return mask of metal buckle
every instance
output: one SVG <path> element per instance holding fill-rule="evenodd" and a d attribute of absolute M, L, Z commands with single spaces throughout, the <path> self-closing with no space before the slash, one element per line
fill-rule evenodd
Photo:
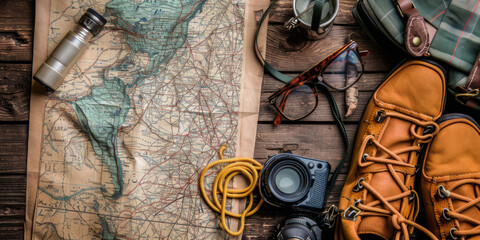
<path fill-rule="evenodd" d="M 297 27 L 300 23 L 301 22 L 297 19 L 300 17 L 294 17 L 290 18 L 286 23 L 285 21 L 284 27 L 289 30 L 291 30 Z"/>
<path fill-rule="evenodd" d="M 359 199 L 355 201 L 354 204 L 349 206 L 343 213 L 343 218 L 347 220 L 354 221 L 356 221 L 357 218 L 361 212 L 361 211 L 362 210 L 357 207 L 360 202 L 361 204 L 361 199 Z"/>
<path fill-rule="evenodd" d="M 323 227 L 331 228 L 335 225 L 336 219 L 337 218 L 339 214 L 339 210 L 338 209 L 335 205 L 331 205 L 328 209 L 328 210 L 323 211 L 322 214 L 323 215 L 321 223 Z"/>

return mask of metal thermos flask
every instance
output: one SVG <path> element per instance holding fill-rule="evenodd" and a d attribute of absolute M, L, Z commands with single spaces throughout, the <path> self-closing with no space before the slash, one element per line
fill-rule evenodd
<path fill-rule="evenodd" d="M 88 47 L 90 40 L 100 32 L 107 21 L 104 17 L 93 9 L 89 8 L 85 14 L 80 19 L 74 30 L 68 33 L 54 50 L 43 65 L 38 69 L 33 78 L 44 85 L 50 90 L 57 90 L 67 74 L 83 53 Z"/>

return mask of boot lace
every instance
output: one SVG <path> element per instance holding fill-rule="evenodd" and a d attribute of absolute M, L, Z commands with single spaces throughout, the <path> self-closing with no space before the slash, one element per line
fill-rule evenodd
<path fill-rule="evenodd" d="M 449 232 L 451 238 L 456 240 L 459 236 L 463 238 L 468 237 L 480 235 L 480 220 L 475 219 L 461 213 L 473 207 L 480 208 L 479 204 L 480 202 L 480 197 L 473 199 L 469 197 L 458 194 L 453 192 L 456 188 L 466 184 L 470 184 L 476 186 L 480 186 L 480 180 L 470 179 L 464 179 L 453 184 L 449 186 L 449 190 L 443 187 L 443 185 L 439 185 L 438 194 L 442 198 L 449 198 L 451 201 L 456 200 L 466 203 L 460 207 L 456 209 L 450 209 L 444 208 L 442 214 L 445 220 L 449 221 L 453 219 L 455 220 L 455 224 L 458 228 L 451 228 Z M 477 227 L 475 227 L 469 230 L 461 230 L 459 226 L 460 221 L 469 223 Z M 452 205 L 452 202 L 449 203 Z"/>
<path fill-rule="evenodd" d="M 375 139 L 375 136 L 371 135 L 365 138 L 360 149 L 364 152 L 369 145 L 381 150 L 388 156 L 375 157 L 365 153 L 358 160 L 361 171 L 368 171 L 368 168 L 374 165 L 383 164 L 401 190 L 400 194 L 388 197 L 384 197 L 373 187 L 362 178 L 358 182 L 353 191 L 358 191 L 363 188 L 374 196 L 375 200 L 364 205 L 361 200 L 357 200 L 354 205 L 350 206 L 356 208 L 356 216 L 372 216 L 391 217 L 392 225 L 396 229 L 394 239 L 400 239 L 403 235 L 403 239 L 409 240 L 409 235 L 415 227 L 423 232 L 432 239 L 437 239 L 432 233 L 422 226 L 414 222 L 419 212 L 419 201 L 417 193 L 413 189 L 409 188 L 403 183 L 402 178 L 406 178 L 399 171 L 405 173 L 406 175 L 413 176 L 417 170 L 417 166 L 404 162 L 399 155 L 411 152 L 416 155 L 426 143 L 430 142 L 434 135 L 438 134 L 439 128 L 435 122 L 430 121 L 424 122 L 406 115 L 395 112 L 382 112 L 383 117 L 392 117 L 402 119 L 413 123 L 409 130 L 413 140 L 413 145 L 405 148 L 392 151 L 388 149 Z M 405 216 L 392 206 L 392 202 L 397 200 L 410 201 L 415 201 L 411 211 Z M 352 209 L 346 209 L 346 215 L 350 214 Z"/>

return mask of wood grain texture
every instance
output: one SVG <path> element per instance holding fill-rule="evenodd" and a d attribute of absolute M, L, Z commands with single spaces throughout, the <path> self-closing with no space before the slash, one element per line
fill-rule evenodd
<path fill-rule="evenodd" d="M 360 121 L 363 114 L 363 110 L 369 102 L 374 90 L 384 79 L 386 74 L 376 73 L 377 74 L 367 73 L 362 76 L 358 83 L 359 89 L 358 106 L 351 116 L 344 118 L 344 121 L 349 122 L 356 122 Z M 277 112 L 273 105 L 269 104 L 268 97 L 282 86 L 285 84 L 276 80 L 270 75 L 265 75 L 264 80 L 260 105 L 259 121 L 273 122 Z M 318 105 L 315 111 L 308 117 L 299 122 L 333 122 L 334 120 L 327 100 L 324 94 L 320 92 L 318 95 Z M 331 91 L 334 97 L 341 113 L 346 113 L 345 92 L 339 92 Z M 295 99 L 291 99 L 288 104 L 298 105 L 298 107 L 293 107 L 293 109 L 297 109 L 300 111 L 304 107 L 302 102 L 295 102 Z M 338 82 L 342 79 L 335 79 L 331 82 Z M 288 122 L 285 118 L 282 122 Z"/>
<path fill-rule="evenodd" d="M 353 38 L 358 44 L 360 50 L 369 50 L 370 54 L 362 59 L 365 67 L 365 71 L 370 72 L 387 72 L 396 64 L 395 60 L 388 57 L 388 55 L 381 53 L 381 49 L 377 46 L 359 26 L 334 26 L 328 36 L 323 39 L 314 41 L 306 39 L 305 35 L 286 30 L 283 26 L 277 25 L 269 25 L 267 40 L 267 49 L 266 60 L 275 68 L 282 71 L 295 72 L 303 72 L 323 59 L 342 46 L 346 42 L 348 34 L 357 33 Z"/>
<path fill-rule="evenodd" d="M 28 124 L 0 124 L 0 133 L 2 133 L 0 136 L 0 174 L 26 174 L 26 163 Z"/>
<path fill-rule="evenodd" d="M 270 156 L 284 152 L 290 152 L 299 155 L 313 158 L 328 161 L 333 169 L 337 166 L 343 154 L 344 146 L 337 125 L 333 124 L 283 124 L 276 126 L 272 124 L 258 124 L 255 149 L 254 158 L 263 163 Z M 356 134 L 358 124 L 348 124 L 346 127 L 351 149 L 353 146 L 353 141 Z M 343 167 L 348 169 L 348 163 Z"/>
<path fill-rule="evenodd" d="M 0 175 L 0 204 L 3 205 L 12 204 L 10 205 L 21 204 L 25 204 L 26 180 L 24 175 L 8 175 L 6 176 Z"/>
<path fill-rule="evenodd" d="M 31 64 L 0 64 L 0 121 L 27 121 L 29 114 L 30 91 L 31 83 Z"/>
<path fill-rule="evenodd" d="M 4 0 L 0 2 L 0 9 L 2 9 L 2 13 L 0 15 L 0 61 L 32 61 L 33 32 L 34 22 L 34 0 Z"/>
<path fill-rule="evenodd" d="M 360 78 L 357 83 L 360 92 L 370 92 L 374 91 L 381 82 L 383 82 L 386 76 L 386 73 L 365 73 Z M 262 93 L 267 97 L 272 93 L 276 91 L 286 84 L 277 80 L 268 73 L 265 73 L 263 80 L 262 87 Z M 328 80 L 336 85 L 339 85 L 345 82 L 345 79 L 339 76 L 332 79 Z M 300 74 L 300 72 L 296 73 L 288 74 L 287 75 L 294 77 Z"/>
<path fill-rule="evenodd" d="M 23 231 L 25 212 L 25 205 L 26 183 L 25 175 L 16 175 L 4 176 L 0 175 L 0 239 L 23 239 Z"/>
<path fill-rule="evenodd" d="M 26 170 L 27 137 L 28 122 L 31 77 L 31 64 L 16 64 L 16 62 L 32 62 L 32 55 L 35 0 L 2 0 L 0 4 L 1 13 L 0 18 L 0 62 L 0 108 L 0 150 L 0 239 L 23 239 L 25 211 L 26 181 Z M 24 123 L 15 123 L 20 121 Z"/>
<path fill-rule="evenodd" d="M 274 6 L 272 7 L 270 16 L 269 21 L 271 23 L 283 24 L 287 21 L 294 16 L 293 7 L 293 0 L 277 0 Z M 340 0 L 339 11 L 337 16 L 334 21 L 334 24 L 354 24 L 355 22 L 351 11 L 356 1 L 354 0 Z"/>
<path fill-rule="evenodd" d="M 315 122 L 319 123 L 324 122 L 333 122 L 334 120 L 327 99 L 323 93 L 319 93 L 318 98 L 318 105 L 313 113 L 298 122 L 298 123 L 307 122 Z M 363 114 L 363 110 L 368 103 L 373 93 L 374 92 L 359 92 L 358 103 L 357 109 L 347 118 L 343 117 L 344 122 L 356 122 L 360 121 Z M 262 95 L 261 99 L 259 117 L 259 121 L 273 122 L 277 113 L 276 109 L 268 101 L 268 96 Z M 345 94 L 342 92 L 333 92 L 332 94 L 335 99 L 340 112 L 343 116 L 346 112 L 347 108 L 345 102 Z M 305 103 L 301 101 L 294 101 L 297 99 L 289 98 L 288 104 L 294 107 L 290 107 L 292 115 L 297 116 L 304 112 L 304 111 L 299 110 L 304 108 Z M 285 119 L 282 119 L 282 123 L 290 122 Z M 301 112 L 302 113 L 294 114 L 297 112 Z"/>

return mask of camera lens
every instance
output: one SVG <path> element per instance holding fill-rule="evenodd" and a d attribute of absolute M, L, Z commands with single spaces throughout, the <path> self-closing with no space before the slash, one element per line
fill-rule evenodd
<path fill-rule="evenodd" d="M 303 198 L 307 194 L 311 186 L 311 182 L 307 168 L 304 164 L 300 162 L 293 159 L 284 159 L 277 162 L 271 167 L 271 171 L 268 177 L 268 185 L 271 190 L 272 194 L 278 199 L 284 202 L 288 202 L 292 203 L 297 201 Z"/>
<path fill-rule="evenodd" d="M 306 239 L 315 240 L 322 240 L 322 231 L 315 221 L 310 217 L 299 214 L 297 215 L 293 215 L 286 218 L 281 221 L 277 226 L 275 235 L 273 239 L 278 240 L 308 240 Z"/>
<path fill-rule="evenodd" d="M 279 171 L 278 172 L 275 177 L 275 182 L 278 189 L 282 192 L 286 194 L 291 194 L 298 190 L 300 186 L 301 182 L 301 176 L 294 169 L 288 168 L 286 168 Z"/>

